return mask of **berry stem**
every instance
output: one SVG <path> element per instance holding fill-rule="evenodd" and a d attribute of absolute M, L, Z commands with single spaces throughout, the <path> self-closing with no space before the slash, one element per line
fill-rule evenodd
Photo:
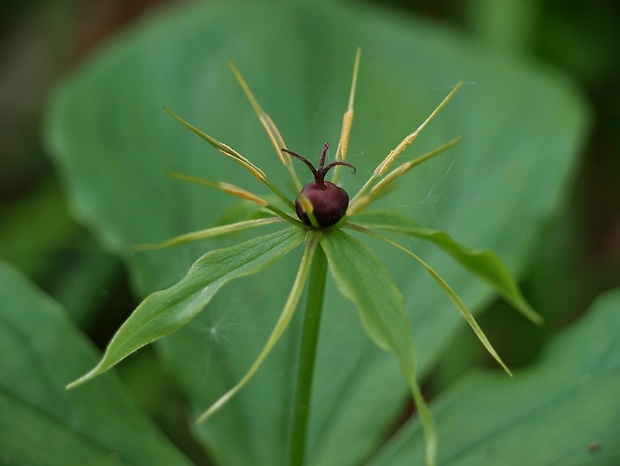
<path fill-rule="evenodd" d="M 309 283 L 298 364 L 290 444 L 289 466 L 303 466 L 305 462 L 308 426 L 311 403 L 312 382 L 319 335 L 327 269 L 327 259 L 320 245 L 315 251 L 309 278 Z"/>

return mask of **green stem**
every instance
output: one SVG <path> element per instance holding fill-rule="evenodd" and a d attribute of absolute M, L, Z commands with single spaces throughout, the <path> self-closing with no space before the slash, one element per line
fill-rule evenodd
<path fill-rule="evenodd" d="M 295 397 L 294 401 L 291 437 L 290 466 L 303 466 L 305 462 L 305 457 L 308 423 L 311 401 L 312 382 L 314 371 L 314 366 L 319 334 L 327 269 L 327 259 L 321 247 L 316 247 L 309 279 L 309 284 L 299 358 Z"/>

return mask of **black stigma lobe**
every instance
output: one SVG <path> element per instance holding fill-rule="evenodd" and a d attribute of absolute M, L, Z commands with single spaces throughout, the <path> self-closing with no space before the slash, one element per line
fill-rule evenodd
<path fill-rule="evenodd" d="M 325 143 L 321 154 L 318 169 L 306 158 L 286 149 L 280 149 L 284 152 L 300 160 L 308 166 L 314 176 L 314 181 L 307 184 L 303 187 L 296 200 L 296 212 L 299 218 L 306 224 L 312 226 L 312 222 L 302 206 L 301 198 L 306 198 L 313 208 L 312 212 L 319 226 L 324 227 L 328 227 L 337 223 L 345 214 L 348 207 L 349 199 L 348 193 L 343 189 L 328 181 L 324 180 L 325 176 L 330 169 L 336 166 L 341 165 L 347 166 L 353 169 L 353 173 L 355 173 L 355 167 L 348 163 L 340 161 L 336 161 L 324 166 L 327 152 L 329 148 L 329 144 Z"/>

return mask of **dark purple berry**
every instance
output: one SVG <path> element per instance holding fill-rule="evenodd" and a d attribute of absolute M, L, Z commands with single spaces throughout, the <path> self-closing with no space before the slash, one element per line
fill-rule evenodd
<path fill-rule="evenodd" d="M 311 171 L 314 177 L 314 181 L 305 185 L 302 189 L 296 200 L 296 212 L 299 218 L 307 225 L 312 225 L 310 219 L 302 207 L 301 199 L 304 197 L 308 199 L 313 208 L 312 212 L 316 220 L 321 227 L 328 227 L 337 223 L 345 214 L 347 210 L 349 201 L 348 193 L 343 189 L 328 181 L 324 180 L 326 173 L 335 166 L 340 165 L 350 166 L 355 174 L 355 167 L 348 163 L 339 161 L 333 162 L 326 166 L 324 166 L 326 154 L 329 147 L 327 142 L 323 148 L 319 164 L 318 169 L 304 157 L 285 149 L 281 150 L 305 163 Z"/>

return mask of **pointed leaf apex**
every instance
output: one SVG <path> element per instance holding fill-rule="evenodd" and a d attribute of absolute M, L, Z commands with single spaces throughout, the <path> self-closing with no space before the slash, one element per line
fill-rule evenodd
<path fill-rule="evenodd" d="M 101 362 L 90 371 L 79 378 L 75 380 L 68 384 L 65 388 L 67 390 L 71 390 L 85 383 L 100 374 L 106 370 L 101 368 Z"/>

